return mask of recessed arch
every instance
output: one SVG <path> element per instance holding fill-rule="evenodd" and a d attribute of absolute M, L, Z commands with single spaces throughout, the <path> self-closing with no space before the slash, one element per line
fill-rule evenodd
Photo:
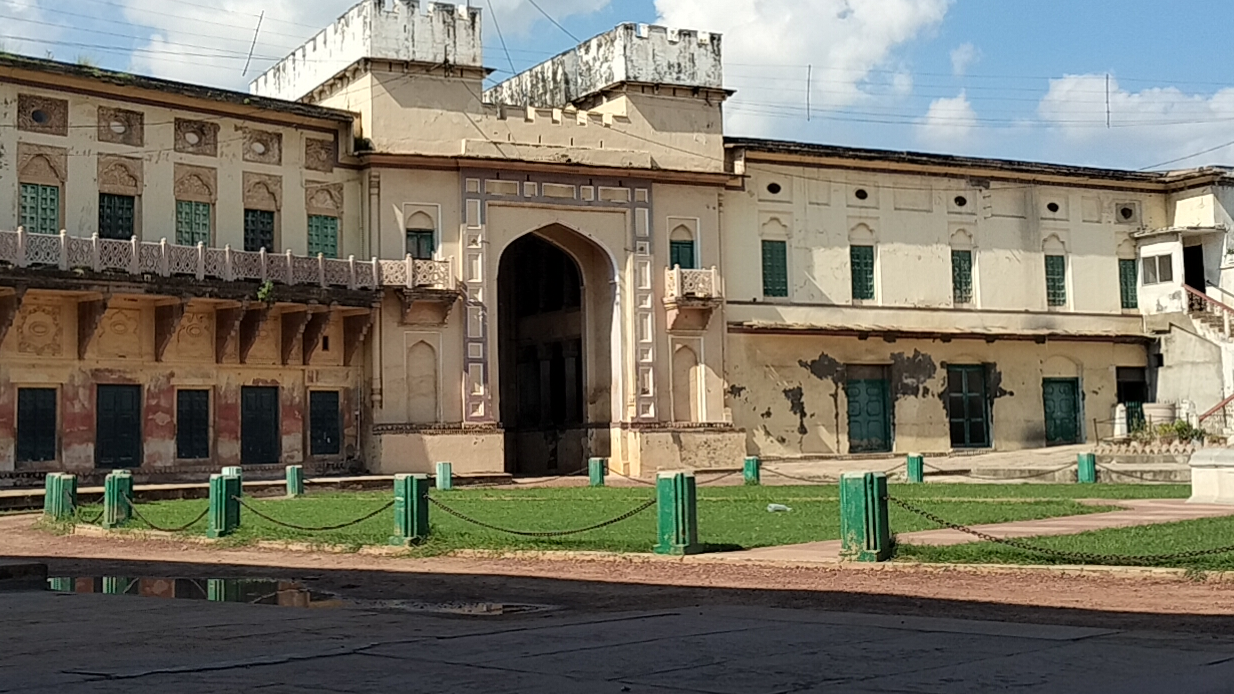
<path fill-rule="evenodd" d="M 407 381 L 409 421 L 414 424 L 431 424 L 439 421 L 438 362 L 436 349 L 426 341 L 420 339 L 408 349 L 406 362 L 407 366 L 406 377 Z"/>
<path fill-rule="evenodd" d="M 950 235 L 950 243 L 952 248 L 956 250 L 972 250 L 973 246 L 973 236 L 965 229 L 957 229 Z"/>
<path fill-rule="evenodd" d="M 677 345 L 672 358 L 672 378 L 673 420 L 679 422 L 699 422 L 701 405 L 700 400 L 701 384 L 700 361 L 694 349 L 686 345 Z"/>
<path fill-rule="evenodd" d="M 1056 234 L 1051 234 L 1043 240 L 1042 247 L 1044 253 L 1048 255 L 1065 255 L 1067 251 L 1066 245 L 1062 239 Z"/>
<path fill-rule="evenodd" d="M 864 245 L 873 245 L 876 241 L 876 235 L 873 229 L 865 223 L 859 223 L 850 229 L 849 234 L 849 240 L 851 244 Z"/>

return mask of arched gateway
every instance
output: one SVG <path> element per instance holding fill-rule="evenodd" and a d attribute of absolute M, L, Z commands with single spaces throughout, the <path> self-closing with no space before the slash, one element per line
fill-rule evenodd
<path fill-rule="evenodd" d="M 590 455 L 608 456 L 613 386 L 612 332 L 616 288 L 612 260 L 600 246 L 577 232 L 558 224 L 523 235 L 510 243 L 502 253 L 498 273 L 499 416 L 505 433 L 506 470 L 518 474 L 564 474 L 578 471 Z"/>

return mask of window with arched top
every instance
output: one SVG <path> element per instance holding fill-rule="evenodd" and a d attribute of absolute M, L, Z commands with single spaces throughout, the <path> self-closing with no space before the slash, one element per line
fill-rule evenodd
<path fill-rule="evenodd" d="M 685 225 L 680 225 L 673 229 L 670 235 L 670 267 L 679 267 L 683 269 L 696 269 L 696 246 L 693 234 Z"/>
<path fill-rule="evenodd" d="M 407 218 L 405 226 L 406 230 L 406 252 L 414 258 L 427 260 L 433 258 L 436 250 L 436 226 L 432 218 L 424 212 L 418 211 Z"/>

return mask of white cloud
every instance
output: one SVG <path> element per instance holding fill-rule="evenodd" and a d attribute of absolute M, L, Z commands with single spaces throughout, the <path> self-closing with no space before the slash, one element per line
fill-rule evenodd
<path fill-rule="evenodd" d="M 872 94 L 894 93 L 908 86 L 904 77 L 879 76 L 878 86 L 871 86 L 871 71 L 886 69 L 900 46 L 941 23 L 953 0 L 655 0 L 660 22 L 670 26 L 722 33 L 728 86 L 739 91 L 730 110 L 729 131 L 754 131 L 762 134 L 777 129 L 790 132 L 794 122 L 770 117 L 787 113 L 804 117 L 806 65 L 813 65 L 811 102 L 815 108 L 841 108 L 869 100 Z"/>
<path fill-rule="evenodd" d="M 0 13 L 14 18 L 44 22 L 48 21 L 39 4 L 39 0 L 0 0 Z M 26 22 L 16 21 L 5 34 L 19 36 L 25 32 L 46 40 L 54 40 L 60 36 L 60 31 L 45 24 L 33 25 Z M 41 55 L 53 47 L 48 44 L 24 41 L 18 38 L 0 39 L 0 51 Z"/>
<path fill-rule="evenodd" d="M 977 115 L 964 90 L 955 97 L 935 99 L 931 104 L 924 119 L 917 127 L 917 136 L 923 143 L 932 148 L 973 150 L 974 139 L 978 126 Z"/>
<path fill-rule="evenodd" d="M 957 76 L 962 76 L 966 73 L 968 69 L 980 59 L 981 55 L 980 51 L 970 42 L 966 42 L 951 51 L 950 56 L 952 66 L 953 74 Z"/>
<path fill-rule="evenodd" d="M 1051 80 L 1048 92 L 1038 104 L 1037 114 L 1041 124 L 1064 145 L 1072 159 L 1077 151 L 1091 158 L 1112 158 L 1115 152 L 1128 165 L 1148 166 L 1230 141 L 1234 119 L 1234 88 L 1223 89 L 1212 94 L 1188 94 L 1174 87 L 1152 88 L 1136 92 L 1124 90 L 1114 78 L 1109 81 L 1110 128 L 1106 127 L 1106 75 L 1085 73 Z M 1181 168 L 1216 161 L 1234 161 L 1234 149 L 1216 152 L 1172 165 Z"/>

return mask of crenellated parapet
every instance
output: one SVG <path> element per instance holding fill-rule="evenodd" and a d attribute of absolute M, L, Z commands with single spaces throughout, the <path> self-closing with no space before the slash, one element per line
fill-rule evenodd
<path fill-rule="evenodd" d="M 487 90 L 484 95 L 487 102 L 547 108 L 564 107 L 619 83 L 635 83 L 712 90 L 724 90 L 720 34 L 674 29 L 659 26 L 627 23 L 582 43 Z"/>
<path fill-rule="evenodd" d="M 462 5 L 430 3 L 423 8 L 414 0 L 363 0 L 252 82 L 249 91 L 256 95 L 297 101 L 350 66 L 364 59 L 374 59 L 481 69 L 483 64 L 482 47 L 482 23 L 479 9 Z"/>

